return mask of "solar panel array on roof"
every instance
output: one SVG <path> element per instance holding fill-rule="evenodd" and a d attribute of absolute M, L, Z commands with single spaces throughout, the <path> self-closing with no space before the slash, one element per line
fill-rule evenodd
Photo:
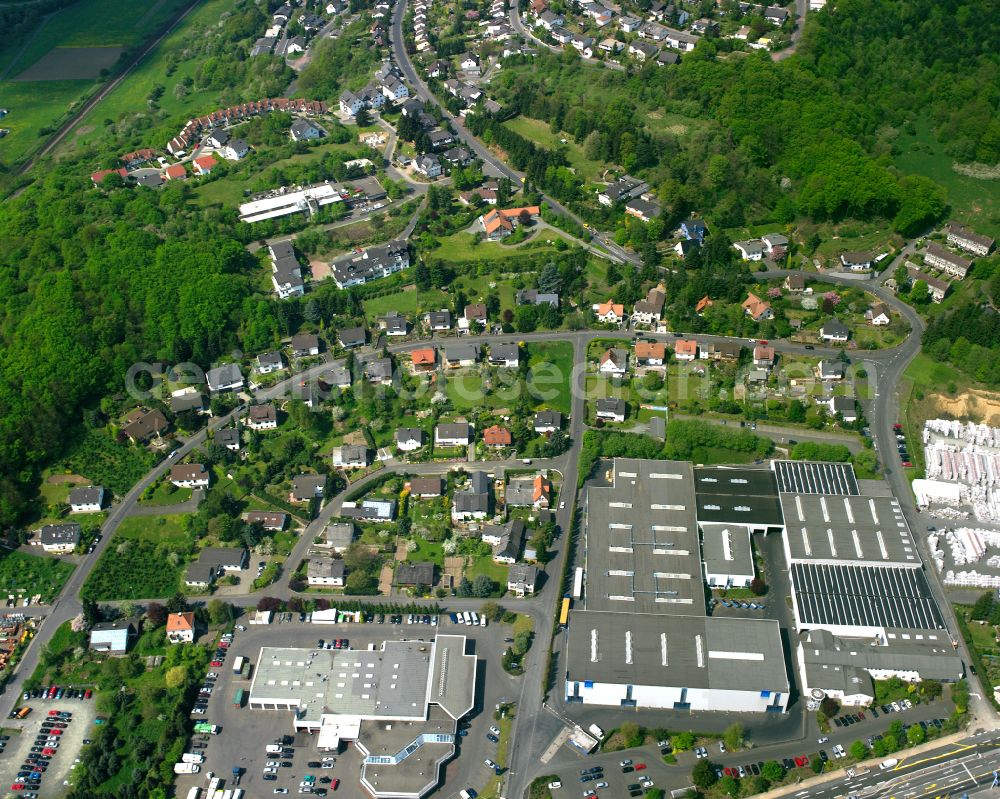
<path fill-rule="evenodd" d="M 861 495 L 853 468 L 850 464 L 800 461 L 774 461 L 773 466 L 777 479 L 779 492 L 789 493 L 810 494 Z"/>
<path fill-rule="evenodd" d="M 916 629 L 943 629 L 944 625 L 939 611 L 932 597 L 923 571 L 903 568 L 826 565 L 795 563 L 791 567 L 800 625 L 847 626 Z"/>

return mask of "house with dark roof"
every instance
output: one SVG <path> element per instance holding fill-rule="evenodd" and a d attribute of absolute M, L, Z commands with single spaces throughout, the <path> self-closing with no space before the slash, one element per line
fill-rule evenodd
<path fill-rule="evenodd" d="M 169 479 L 174 485 L 184 488 L 203 488 L 208 487 L 210 479 L 210 473 L 204 465 L 200 463 L 192 463 L 190 464 L 177 464 L 171 467 L 169 474 Z"/>
<path fill-rule="evenodd" d="M 398 449 L 404 452 L 411 452 L 421 448 L 426 444 L 426 434 L 421 428 L 398 428 L 395 432 L 395 442 Z"/>
<path fill-rule="evenodd" d="M 345 584 L 346 568 L 344 561 L 340 558 L 310 557 L 307 566 L 307 584 L 311 586 L 324 586 L 341 587 Z"/>
<path fill-rule="evenodd" d="M 517 343 L 503 343 L 490 345 L 489 359 L 490 365 L 500 366 L 508 368 L 518 368 L 519 364 L 519 347 Z"/>
<path fill-rule="evenodd" d="M 562 414 L 554 410 L 542 410 L 535 413 L 533 428 L 537 434 L 549 434 L 561 429 L 562 423 Z"/>
<path fill-rule="evenodd" d="M 467 423 L 444 423 L 436 425 L 434 433 L 435 446 L 446 447 L 453 447 L 466 446 L 471 443 L 472 437 L 472 427 Z"/>
<path fill-rule="evenodd" d="M 253 430 L 269 430 L 277 428 L 277 412 L 274 403 L 264 403 L 266 404 L 251 405 L 248 410 L 247 420 L 246 425 Z"/>
<path fill-rule="evenodd" d="M 823 340 L 833 342 L 846 342 L 850 335 L 850 330 L 842 321 L 835 317 L 827 321 L 820 329 L 820 336 Z"/>
<path fill-rule="evenodd" d="M 498 563 L 514 564 L 519 558 L 525 542 L 525 525 L 522 519 L 514 519 L 503 525 L 486 525 L 483 530 L 482 537 L 483 541 L 493 546 L 493 560 Z"/>
<path fill-rule="evenodd" d="M 121 428 L 123 433 L 134 443 L 143 443 L 154 437 L 159 438 L 167 429 L 169 425 L 163 413 L 158 409 L 147 411 L 143 409 L 137 409 L 126 416 L 125 425 Z"/>
<path fill-rule="evenodd" d="M 100 512 L 104 504 L 105 490 L 102 486 L 89 486 L 72 489 L 69 493 L 68 502 L 72 513 L 85 513 Z"/>
<path fill-rule="evenodd" d="M 296 142 L 317 140 L 326 136 L 325 131 L 317 124 L 310 120 L 299 118 L 292 123 L 289 132 L 291 139 Z"/>
<path fill-rule="evenodd" d="M 411 496 L 421 498 L 430 498 L 443 496 L 444 490 L 444 482 L 441 477 L 415 477 L 410 480 L 410 490 Z"/>
<path fill-rule="evenodd" d="M 430 562 L 421 562 L 413 563 L 403 562 L 398 565 L 395 574 L 395 584 L 401 586 L 417 586 L 432 587 L 435 583 L 435 565 Z"/>
<path fill-rule="evenodd" d="M 273 531 L 280 531 L 284 529 L 288 521 L 289 515 L 284 512 L 256 511 L 249 511 L 243 515 L 243 519 L 249 524 L 260 524 L 264 530 Z"/>
<path fill-rule="evenodd" d="M 514 563 L 508 569 L 507 590 L 519 598 L 535 594 L 539 572 L 536 566 L 529 564 L 520 564 Z"/>
<path fill-rule="evenodd" d="M 483 472 L 477 471 L 470 474 L 470 486 L 463 490 L 454 492 L 451 515 L 454 522 L 464 522 L 484 519 L 489 515 L 492 496 L 492 491 L 489 477 Z"/>
<path fill-rule="evenodd" d="M 626 404 L 624 400 L 620 398 L 603 398 L 597 400 L 595 404 L 596 408 L 596 418 L 608 421 L 621 422 L 625 422 L 626 412 Z"/>
<path fill-rule="evenodd" d="M 244 379 L 238 364 L 233 363 L 222 365 L 206 371 L 206 380 L 210 391 L 216 393 L 242 389 L 244 385 Z"/>
<path fill-rule="evenodd" d="M 236 452 L 240 450 L 240 439 L 239 430 L 234 427 L 226 427 L 216 431 L 214 435 L 213 441 L 216 446 Z"/>
<path fill-rule="evenodd" d="M 289 498 L 291 502 L 298 503 L 307 502 L 314 499 L 318 499 L 322 497 L 324 493 L 327 479 L 325 474 L 302 474 L 292 479 L 292 488 Z"/>
<path fill-rule="evenodd" d="M 77 523 L 64 523 L 62 524 L 47 524 L 39 529 L 37 539 L 31 543 L 39 545 L 46 553 L 61 554 L 72 553 L 80 541 L 81 525 Z"/>
<path fill-rule="evenodd" d="M 111 622 L 101 622 L 94 624 L 91 628 L 89 638 L 89 648 L 93 651 L 119 656 L 126 654 L 129 645 L 137 635 L 136 624 L 130 619 L 121 619 Z"/>
<path fill-rule="evenodd" d="M 355 327 L 351 328 L 342 329 L 339 333 L 338 339 L 341 346 L 345 349 L 351 349 L 362 346 L 366 343 L 367 337 L 366 329 L 363 327 Z"/>
<path fill-rule="evenodd" d="M 277 351 L 267 353 L 263 353 L 257 357 L 257 372 L 260 374 L 268 374 L 273 372 L 282 370 L 286 368 L 281 353 Z"/>

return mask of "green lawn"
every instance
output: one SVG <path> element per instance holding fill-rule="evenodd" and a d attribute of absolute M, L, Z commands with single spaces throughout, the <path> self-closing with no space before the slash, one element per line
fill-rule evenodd
<path fill-rule="evenodd" d="M 50 602 L 61 591 L 63 586 L 74 570 L 74 566 L 70 563 L 50 557 L 42 557 L 15 551 L 4 551 L 0 556 L 0 592 L 16 594 L 20 592 L 29 597 L 40 594 L 43 603 Z"/>
<path fill-rule="evenodd" d="M 41 132 L 43 128 L 56 126 L 67 116 L 69 112 L 96 84 L 90 80 L 65 80 L 61 81 L 28 82 L 6 81 L 0 82 L 0 105 L 11 112 L 0 121 L 0 126 L 9 129 L 10 133 L 0 141 L 0 159 L 7 164 L 18 162 L 34 151 L 43 141 Z"/>
<path fill-rule="evenodd" d="M 116 538 L 127 539 L 148 542 L 154 544 L 164 544 L 172 548 L 189 546 L 191 537 L 184 527 L 185 514 L 156 516 L 136 516 L 128 517 L 122 521 L 115 534 Z"/>
<path fill-rule="evenodd" d="M 565 152 L 569 165 L 575 169 L 576 173 L 588 181 L 594 180 L 607 165 L 601 162 L 588 159 L 584 154 L 582 147 L 576 144 L 569 134 L 563 133 L 559 135 L 552 133 L 549 124 L 543 121 L 525 117 L 518 117 L 503 123 L 507 127 L 528 139 L 550 150 L 556 151 L 561 150 Z"/>
<path fill-rule="evenodd" d="M 150 496 L 143 495 L 140 500 L 140 505 L 151 506 L 161 506 L 172 505 L 182 503 L 191 499 L 193 493 L 192 489 L 182 488 L 176 486 L 168 480 L 164 480 L 155 486 L 154 490 L 148 494 Z"/>
<path fill-rule="evenodd" d="M 449 295 L 440 290 L 420 291 L 414 286 L 410 286 L 405 290 L 367 299 L 363 303 L 366 318 L 373 321 L 393 311 L 415 318 L 423 312 L 447 307 L 450 300 Z"/>
<path fill-rule="evenodd" d="M 925 175 L 945 187 L 948 201 L 952 208 L 952 217 L 968 224 L 981 233 L 1000 237 L 1000 181 L 973 178 L 955 171 L 952 158 L 946 154 L 944 147 L 936 140 L 926 119 L 918 119 L 915 126 L 916 134 L 912 136 L 902 132 L 896 142 L 898 153 L 894 160 L 896 167 L 905 172 Z"/>
<path fill-rule="evenodd" d="M 417 543 L 417 548 L 407 555 L 407 562 L 432 562 L 440 568 L 443 568 L 444 553 L 442 543 L 429 542 L 419 535 L 415 535 L 411 538 Z"/>
<path fill-rule="evenodd" d="M 505 587 L 509 567 L 504 564 L 497 563 L 492 560 L 492 555 L 487 554 L 478 557 L 472 558 L 468 561 L 465 576 L 471 581 L 481 574 L 485 575 Z"/>
<path fill-rule="evenodd" d="M 554 409 L 568 415 L 571 411 L 571 376 L 573 365 L 573 345 L 568 342 L 541 342 L 528 345 L 529 370 L 528 385 L 532 395 L 538 406 Z"/>
<path fill-rule="evenodd" d="M 430 254 L 449 262 L 483 262 L 506 261 L 546 252 L 555 252 L 555 243 L 557 239 L 567 242 L 570 241 L 551 229 L 539 229 L 527 241 L 519 245 L 506 245 L 501 242 L 477 241 L 475 234 L 468 232 L 461 232 L 439 238 L 439 245 Z"/>

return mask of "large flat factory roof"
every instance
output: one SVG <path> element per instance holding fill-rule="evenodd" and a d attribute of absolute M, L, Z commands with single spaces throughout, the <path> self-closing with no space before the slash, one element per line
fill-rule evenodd
<path fill-rule="evenodd" d="M 836 563 L 851 562 L 918 567 L 922 564 L 916 547 L 897 500 L 892 497 L 832 496 L 811 494 L 783 494 L 781 500 L 784 513 L 786 552 L 790 562 L 803 561 Z"/>
<path fill-rule="evenodd" d="M 782 514 L 775 477 L 771 470 L 721 467 L 699 467 L 694 470 L 694 485 L 696 496 L 698 521 L 745 525 L 753 528 L 780 527 L 782 523 Z"/>
<path fill-rule="evenodd" d="M 860 494 L 857 480 L 852 465 L 847 463 L 836 463 L 801 461 L 776 460 L 771 463 L 776 477 L 778 490 L 783 493 L 856 495 Z"/>
<path fill-rule="evenodd" d="M 587 509 L 588 583 L 587 609 L 666 614 L 705 614 L 705 603 L 695 508 L 691 463 L 616 459 L 614 463 L 614 485 L 610 487 L 592 487 L 588 490 Z"/>

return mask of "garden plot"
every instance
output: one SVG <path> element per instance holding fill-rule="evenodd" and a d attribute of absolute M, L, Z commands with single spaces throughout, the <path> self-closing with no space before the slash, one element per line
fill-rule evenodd
<path fill-rule="evenodd" d="M 104 46 L 100 47 L 54 47 L 40 59 L 16 76 L 14 80 L 24 82 L 36 81 L 89 80 L 99 77 L 102 71 L 114 65 L 122 53 L 121 46 Z"/>

